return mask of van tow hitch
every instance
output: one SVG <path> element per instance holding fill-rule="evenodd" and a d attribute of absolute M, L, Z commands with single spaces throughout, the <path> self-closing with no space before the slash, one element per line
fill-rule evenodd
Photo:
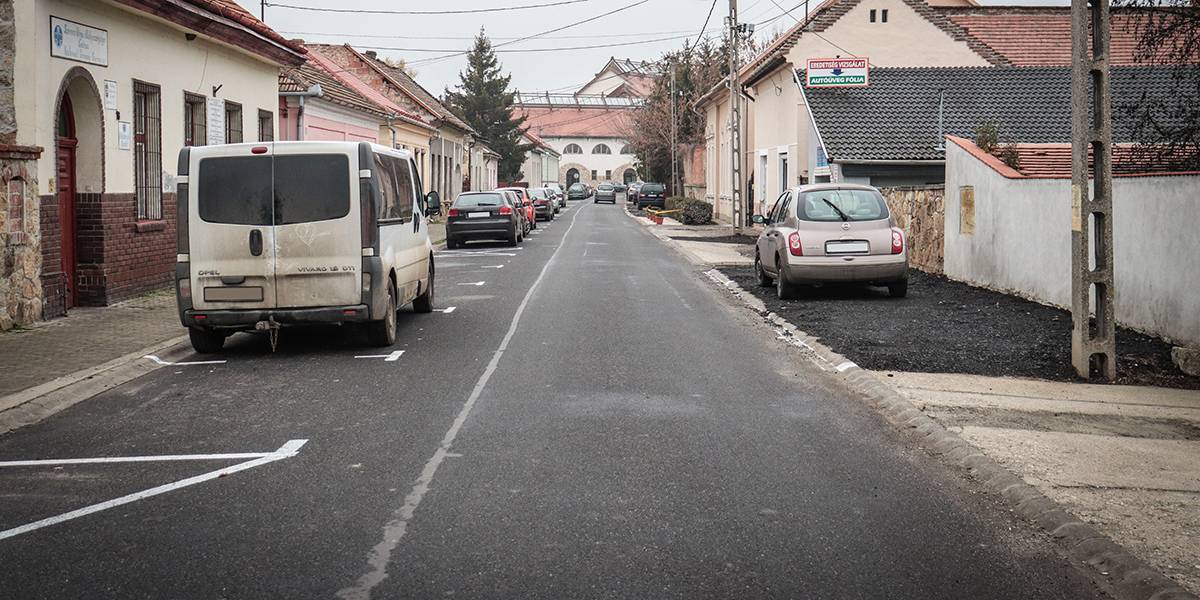
<path fill-rule="evenodd" d="M 255 329 L 259 331 L 267 331 L 269 336 L 270 343 L 273 353 L 276 351 L 279 332 L 281 325 L 273 320 L 273 315 L 270 314 L 267 321 L 260 321 L 255 324 Z"/>

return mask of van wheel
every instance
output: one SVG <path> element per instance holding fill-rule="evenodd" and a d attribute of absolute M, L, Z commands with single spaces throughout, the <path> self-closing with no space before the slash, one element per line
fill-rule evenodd
<path fill-rule="evenodd" d="M 197 353 L 206 354 L 219 352 L 222 348 L 226 337 L 224 333 L 216 330 L 205 328 L 191 327 L 189 330 L 189 338 L 194 349 Z"/>
<path fill-rule="evenodd" d="M 459 246 L 459 242 L 458 242 L 452 238 L 446 238 L 446 244 L 448 249 L 455 249 Z"/>
<path fill-rule="evenodd" d="M 377 321 L 373 321 L 366 324 L 368 342 L 374 346 L 390 346 L 394 344 L 396 339 L 396 293 L 393 286 L 389 284 L 387 306 L 383 318 Z"/>
<path fill-rule="evenodd" d="M 435 269 L 433 259 L 434 258 L 430 257 L 428 271 L 428 284 L 424 293 L 413 300 L 412 305 L 415 312 L 420 313 L 429 313 L 433 311 L 434 304 L 435 280 Z"/>

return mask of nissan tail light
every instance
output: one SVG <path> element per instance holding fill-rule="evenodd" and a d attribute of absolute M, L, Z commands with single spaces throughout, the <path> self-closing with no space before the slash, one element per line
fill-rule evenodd
<path fill-rule="evenodd" d="M 904 248 L 904 243 L 903 234 L 901 230 L 897 228 L 893 228 L 891 231 L 892 247 L 891 254 L 899 254 L 903 252 Z"/>
<path fill-rule="evenodd" d="M 802 249 L 801 240 L 798 232 L 792 232 L 788 238 L 788 244 L 790 253 L 795 256 L 803 256 Z"/>

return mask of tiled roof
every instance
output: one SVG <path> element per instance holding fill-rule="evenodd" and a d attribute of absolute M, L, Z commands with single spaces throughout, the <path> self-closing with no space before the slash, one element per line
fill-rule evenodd
<path fill-rule="evenodd" d="M 580 137 L 625 138 L 629 129 L 632 112 L 625 110 L 597 109 L 585 109 L 526 107 L 516 107 L 513 114 L 514 118 L 527 117 L 525 125 L 531 133 L 542 138 L 553 137 Z"/>
<path fill-rule="evenodd" d="M 233 0 L 113 0 L 119 4 L 138 10 L 212 38 L 247 50 L 284 65 L 296 66 L 303 62 L 306 51 L 301 45 L 287 40 L 238 4 Z"/>
<path fill-rule="evenodd" d="M 936 9 L 965 30 L 974 38 L 995 50 L 1012 64 L 1019 66 L 1046 66 L 1069 65 L 1071 61 L 1071 20 L 1070 7 L 1062 6 L 1021 7 L 1015 6 L 995 6 L 991 7 L 945 7 Z M 1142 16 L 1113 14 L 1110 30 L 1110 50 L 1111 64 L 1133 64 L 1138 41 L 1137 28 L 1145 20 Z"/>
<path fill-rule="evenodd" d="M 435 128 L 393 101 L 358 78 L 347 72 L 330 59 L 319 52 L 310 52 L 309 57 L 309 62 L 324 72 L 334 77 L 340 82 L 368 101 L 382 108 L 387 115 L 392 115 L 401 120 L 434 132 Z"/>
<path fill-rule="evenodd" d="M 294 91 L 306 91 L 316 84 L 321 85 L 322 99 L 335 104 L 380 116 L 387 114 L 385 110 L 345 84 L 338 78 L 320 67 L 311 60 L 300 67 L 281 70 L 279 77 L 281 92 Z"/>
<path fill-rule="evenodd" d="M 1018 168 L 1011 168 L 996 157 L 985 152 L 970 140 L 949 135 L 948 140 L 964 149 L 1005 177 L 1010 178 L 1055 178 L 1059 179 L 1072 177 L 1072 150 L 1070 144 L 1018 144 L 1016 148 L 1019 159 Z M 1173 169 L 1170 165 L 1153 161 L 1142 160 L 1136 148 L 1130 145 L 1118 145 L 1113 148 L 1113 164 L 1112 169 L 1114 177 L 1128 177 L 1155 174 L 1181 174 L 1195 175 L 1195 172 L 1180 172 Z M 1093 154 L 1089 148 L 1089 158 Z M 1089 168 L 1089 176 L 1094 175 Z"/>
<path fill-rule="evenodd" d="M 364 54 L 354 50 L 366 62 L 378 70 L 417 102 L 428 109 L 441 120 L 449 123 L 469 133 L 474 133 L 475 130 L 446 107 L 435 97 L 402 70 L 392 67 L 374 56 Z"/>
<path fill-rule="evenodd" d="M 804 91 L 830 161 L 893 160 L 940 160 L 945 157 L 939 146 L 939 91 L 944 91 L 942 133 L 973 139 L 976 127 L 986 120 L 999 125 L 1001 135 L 1022 143 L 1065 143 L 1070 141 L 1070 67 L 958 67 L 950 68 L 872 68 L 868 88 L 808 88 Z M 1118 66 L 1112 68 L 1113 134 L 1114 143 L 1134 141 L 1129 124 L 1123 120 L 1123 107 L 1141 104 L 1143 93 L 1150 99 L 1172 97 L 1179 86 L 1195 88 L 1196 84 L 1178 83 L 1173 79 L 1174 67 Z M 1200 78 L 1200 66 L 1192 72 Z"/>

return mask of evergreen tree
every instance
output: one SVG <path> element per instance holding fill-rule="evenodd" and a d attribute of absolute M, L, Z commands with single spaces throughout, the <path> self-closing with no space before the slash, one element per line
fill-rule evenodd
<path fill-rule="evenodd" d="M 468 56 L 468 66 L 465 72 L 460 72 L 461 83 L 455 87 L 458 91 L 445 90 L 445 99 L 451 111 L 477 131 L 480 136 L 486 138 L 490 148 L 499 155 L 498 176 L 500 180 L 508 182 L 520 180 L 523 176 L 521 169 L 527 154 L 535 145 L 522 143 L 522 137 L 527 129 L 523 125 L 526 117 L 514 119 L 512 113 L 515 94 L 507 89 L 512 76 L 501 76 L 501 68 L 489 40 L 482 27 Z"/>

